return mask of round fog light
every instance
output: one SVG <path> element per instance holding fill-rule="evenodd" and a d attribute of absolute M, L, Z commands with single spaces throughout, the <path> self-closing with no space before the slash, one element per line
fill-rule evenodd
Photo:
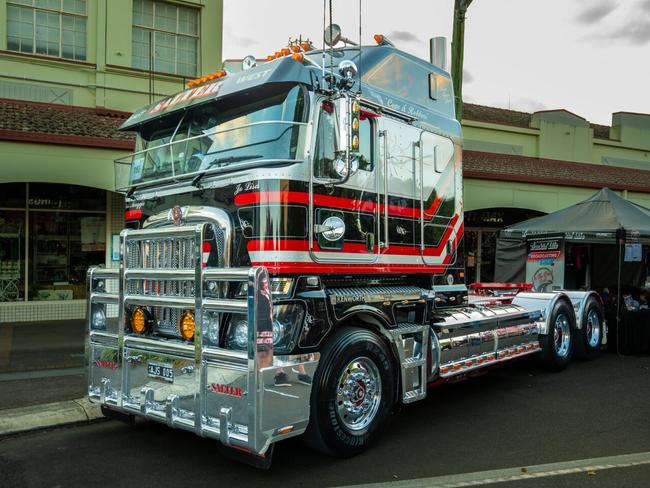
<path fill-rule="evenodd" d="M 131 327 L 133 331 L 139 334 L 143 334 L 146 330 L 146 320 L 145 313 L 143 309 L 138 306 L 132 313 L 131 323 Z"/>
<path fill-rule="evenodd" d="M 180 334 L 184 339 L 189 340 L 194 337 L 195 329 L 195 325 L 194 316 L 191 311 L 185 311 L 182 316 L 180 323 Z"/>

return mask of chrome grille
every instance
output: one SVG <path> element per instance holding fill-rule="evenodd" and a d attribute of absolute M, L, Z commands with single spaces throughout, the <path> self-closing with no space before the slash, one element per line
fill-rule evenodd
<path fill-rule="evenodd" d="M 125 263 L 127 269 L 154 270 L 193 270 L 195 261 L 194 237 L 182 236 L 166 236 L 164 237 L 138 238 L 127 239 L 125 245 Z M 126 292 L 131 295 L 162 297 L 171 297 L 194 298 L 195 294 L 194 280 L 162 279 L 128 279 L 126 285 Z M 154 333 L 167 336 L 180 337 L 179 328 L 179 321 L 182 310 L 171 307 L 150 307 L 156 326 Z"/>
<path fill-rule="evenodd" d="M 194 239 L 191 237 L 167 237 L 163 238 L 136 239 L 127 241 L 127 268 L 153 269 L 192 269 L 194 262 L 194 249 L 193 251 Z"/>

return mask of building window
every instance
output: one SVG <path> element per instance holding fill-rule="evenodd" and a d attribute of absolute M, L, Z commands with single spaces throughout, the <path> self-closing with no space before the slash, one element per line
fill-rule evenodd
<path fill-rule="evenodd" d="M 28 300 L 63 300 L 82 299 L 86 297 L 86 272 L 89 266 L 105 263 L 106 251 L 106 191 L 73 185 L 11 183 L 0 185 L 0 302 Z"/>
<path fill-rule="evenodd" d="M 159 1 L 143 0 L 133 0 L 133 9 L 132 65 L 136 68 L 158 72 L 176 74 L 186 76 L 196 76 L 197 70 L 198 30 L 199 14 L 197 9 L 185 7 Z M 150 64 L 153 59 L 153 68 Z"/>
<path fill-rule="evenodd" d="M 7 3 L 7 48 L 13 51 L 57 57 L 76 60 L 86 60 L 86 0 L 12 0 Z"/>

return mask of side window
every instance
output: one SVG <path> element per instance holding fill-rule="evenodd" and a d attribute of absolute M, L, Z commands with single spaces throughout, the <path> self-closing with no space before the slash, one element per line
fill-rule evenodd
<path fill-rule="evenodd" d="M 334 112 L 335 108 L 331 102 L 325 101 L 321 105 L 317 134 L 314 163 L 314 175 L 318 178 L 338 178 L 338 175 L 332 173 L 333 163 L 335 158 L 336 146 L 336 132 Z"/>
<path fill-rule="evenodd" d="M 315 167 L 314 173 L 317 178 L 332 178 L 337 179 L 341 176 L 331 173 L 332 164 L 336 155 L 336 141 L 335 108 L 332 103 L 326 101 L 321 104 L 321 111 L 319 119 L 314 162 Z M 373 124 L 372 117 L 365 114 L 362 109 L 359 119 L 360 123 L 359 128 L 359 136 L 360 140 L 359 147 L 359 170 L 372 171 L 374 167 L 373 146 L 373 133 L 374 129 Z"/>

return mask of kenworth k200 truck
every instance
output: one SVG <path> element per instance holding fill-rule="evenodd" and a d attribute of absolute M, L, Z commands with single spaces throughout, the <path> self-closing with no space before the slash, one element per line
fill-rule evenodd
<path fill-rule="evenodd" d="M 375 440 L 390 415 L 400 405 L 422 400 L 431 386 L 468 377 L 516 358 L 535 354 L 548 369 L 562 370 L 574 355 L 590 357 L 598 353 L 605 331 L 599 298 L 589 292 L 519 293 L 510 303 L 489 306 L 471 305 L 463 279 L 463 215 L 460 123 L 455 119 L 451 76 L 440 68 L 395 48 L 387 39 L 377 35 L 377 46 L 331 48 L 324 53 L 296 43 L 265 62 L 236 73 L 219 72 L 192 82 L 186 90 L 134 113 L 121 129 L 137 132 L 136 153 L 116 162 L 117 185 L 126 192 L 126 227 L 120 234 L 120 269 L 89 269 L 89 396 L 110 416 L 141 417 L 218 440 L 230 452 L 244 453 L 259 464 L 269 463 L 275 442 L 300 434 L 313 448 L 342 457 L 359 453 Z"/>

